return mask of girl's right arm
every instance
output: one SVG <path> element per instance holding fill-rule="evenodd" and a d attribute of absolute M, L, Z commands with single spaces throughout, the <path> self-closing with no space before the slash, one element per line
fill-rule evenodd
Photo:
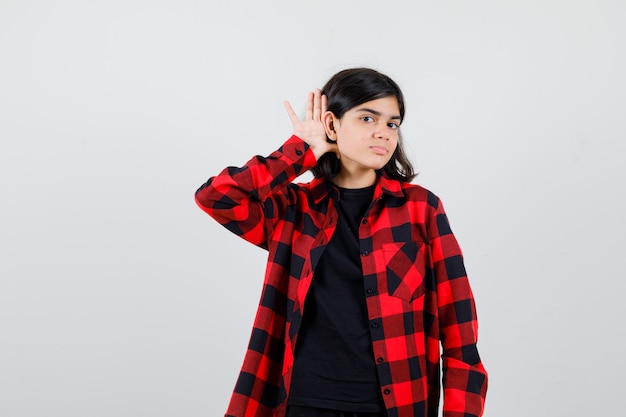
<path fill-rule="evenodd" d="M 199 207 L 232 232 L 254 244 L 267 249 L 268 241 L 274 222 L 278 217 L 289 198 L 287 186 L 298 176 L 315 166 L 316 160 L 308 144 L 296 136 L 292 136 L 282 146 L 267 157 L 255 156 L 242 167 L 228 167 L 216 176 L 212 177 L 195 192 L 195 200 Z"/>
<path fill-rule="evenodd" d="M 279 217 L 281 210 L 289 199 L 288 186 L 296 177 L 315 166 L 317 159 L 326 152 L 337 152 L 336 145 L 328 142 L 322 118 L 326 110 L 327 101 L 319 89 L 308 95 L 304 120 L 300 120 L 289 104 L 285 101 L 285 107 L 294 127 L 294 135 L 277 150 L 267 157 L 256 156 L 242 167 L 228 167 L 218 175 L 211 178 L 196 191 L 196 202 L 202 209 L 231 231 L 249 241 L 264 248 L 268 248 L 268 240 L 274 223 Z"/>

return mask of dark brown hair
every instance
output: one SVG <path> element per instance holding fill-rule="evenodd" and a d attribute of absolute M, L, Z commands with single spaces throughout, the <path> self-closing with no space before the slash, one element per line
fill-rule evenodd
<path fill-rule="evenodd" d="M 397 99 L 400 112 L 401 121 L 404 120 L 405 108 L 403 95 L 398 85 L 389 77 L 375 70 L 368 68 L 354 68 L 343 70 L 331 77 L 322 90 L 322 94 L 326 95 L 328 99 L 328 111 L 332 112 L 340 120 L 347 111 L 363 103 L 381 98 L 392 96 Z M 384 173 L 390 178 L 409 183 L 415 176 L 412 164 L 408 159 L 403 148 L 402 135 L 398 131 L 399 135 L 397 146 L 390 160 L 378 173 Z M 328 153 L 320 157 L 312 172 L 316 178 L 333 178 L 340 172 L 341 168 L 339 161 L 334 154 Z"/>

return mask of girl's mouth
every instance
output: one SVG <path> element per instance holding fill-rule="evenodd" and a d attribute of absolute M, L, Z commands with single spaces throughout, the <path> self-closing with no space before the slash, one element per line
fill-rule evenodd
<path fill-rule="evenodd" d="M 371 146 L 370 148 L 372 149 L 374 153 L 382 155 L 387 153 L 387 149 L 385 147 L 381 146 Z"/>

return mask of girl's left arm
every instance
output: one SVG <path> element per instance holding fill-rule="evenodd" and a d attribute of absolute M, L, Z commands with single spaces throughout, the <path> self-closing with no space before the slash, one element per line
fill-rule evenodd
<path fill-rule="evenodd" d="M 477 347 L 478 335 L 478 325 L 475 302 L 466 272 L 461 249 L 451 230 L 446 213 L 440 200 L 437 200 L 437 204 L 430 216 L 429 236 L 436 279 L 440 336 L 443 349 L 442 359 L 443 363 L 443 417 L 453 417 L 482 416 L 487 388 L 488 377 L 479 355 Z"/>

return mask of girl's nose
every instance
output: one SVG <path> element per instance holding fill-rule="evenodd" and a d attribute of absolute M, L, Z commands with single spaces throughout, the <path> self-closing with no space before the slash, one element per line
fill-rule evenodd
<path fill-rule="evenodd" d="M 382 139 L 387 140 L 389 139 L 389 135 L 387 131 L 387 127 L 385 126 L 377 125 L 375 130 L 374 133 L 374 137 L 378 139 Z"/>

